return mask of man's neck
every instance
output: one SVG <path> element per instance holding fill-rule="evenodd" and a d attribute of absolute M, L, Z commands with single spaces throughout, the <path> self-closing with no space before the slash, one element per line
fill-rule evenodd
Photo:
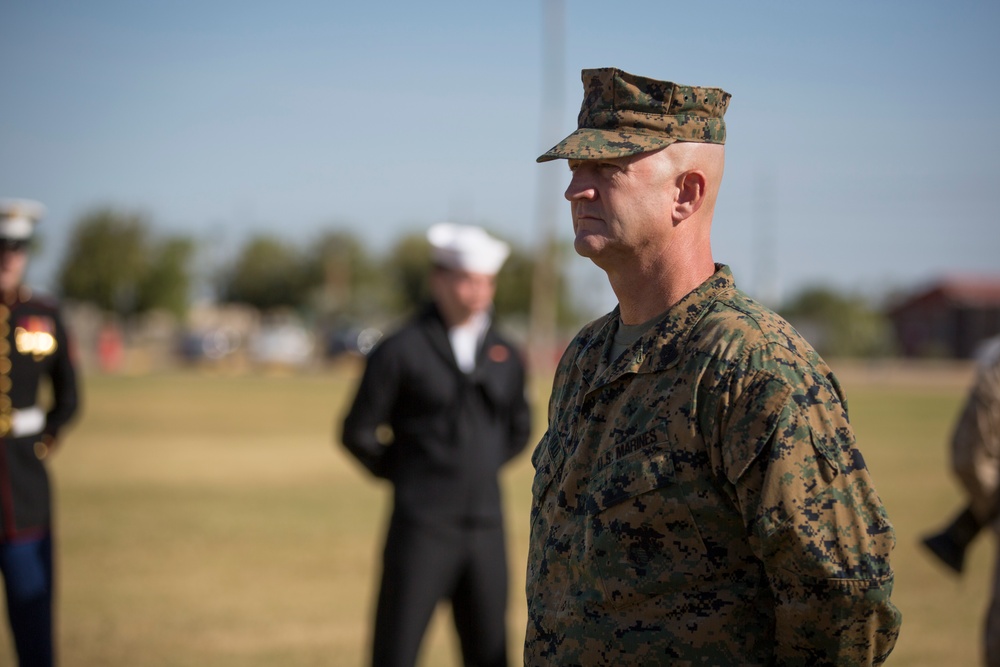
<path fill-rule="evenodd" d="M 627 325 L 634 325 L 646 322 L 669 309 L 715 273 L 715 264 L 709 256 L 706 261 L 693 262 L 689 264 L 664 264 L 645 270 L 630 267 L 624 271 L 608 272 L 609 281 L 619 303 L 621 321 Z"/>
<path fill-rule="evenodd" d="M 469 325 L 474 322 L 480 320 L 484 317 L 488 317 L 488 312 L 483 311 L 477 312 L 450 312 L 439 303 L 435 305 L 448 331 L 449 330 Z"/>
<path fill-rule="evenodd" d="M 488 313 L 482 312 L 478 312 L 470 315 L 459 322 L 454 323 L 446 322 L 446 326 L 448 330 L 457 329 L 467 327 L 475 327 L 480 326 L 489 319 Z"/>
<path fill-rule="evenodd" d="M 19 285 L 12 288 L 7 288 L 0 290 L 0 298 L 4 304 L 10 305 L 16 302 L 20 299 L 21 291 L 21 286 Z"/>

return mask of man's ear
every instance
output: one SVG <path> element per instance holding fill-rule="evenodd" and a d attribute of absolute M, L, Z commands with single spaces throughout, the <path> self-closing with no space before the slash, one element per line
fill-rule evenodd
<path fill-rule="evenodd" d="M 697 170 L 692 170 L 682 173 L 678 178 L 677 183 L 678 193 L 674 208 L 674 223 L 678 223 L 689 217 L 698 211 L 706 199 L 707 179 L 703 171 Z"/>

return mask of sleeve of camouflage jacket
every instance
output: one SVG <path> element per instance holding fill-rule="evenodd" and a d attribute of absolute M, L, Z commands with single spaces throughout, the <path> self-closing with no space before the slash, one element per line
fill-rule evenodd
<path fill-rule="evenodd" d="M 968 396 L 952 436 L 951 448 L 953 469 L 969 495 L 971 506 L 975 515 L 982 521 L 990 520 L 997 510 L 1000 469 L 1000 355 L 981 364 L 974 384 Z"/>
<path fill-rule="evenodd" d="M 730 408 L 723 436 L 727 475 L 733 484 L 754 553 L 764 565 L 775 607 L 775 657 L 778 665 L 875 665 L 883 663 L 896 642 L 902 617 L 889 599 L 894 577 L 888 560 L 895 543 L 894 533 L 854 439 L 843 400 L 833 378 L 793 359 L 765 360 L 732 384 L 729 394 Z"/>

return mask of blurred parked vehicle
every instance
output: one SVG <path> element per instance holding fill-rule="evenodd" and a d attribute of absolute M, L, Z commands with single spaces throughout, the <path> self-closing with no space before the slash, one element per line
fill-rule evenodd
<path fill-rule="evenodd" d="M 312 335 L 301 325 L 292 323 L 282 323 L 263 327 L 251 337 L 249 344 L 249 350 L 251 361 L 258 364 L 296 366 L 302 366 L 312 361 L 315 346 Z"/>
<path fill-rule="evenodd" d="M 223 328 L 187 331 L 182 334 L 179 346 L 179 352 L 182 359 L 189 362 L 216 361 L 229 357 L 239 349 L 240 343 L 238 335 L 233 332 Z"/>
<path fill-rule="evenodd" d="M 325 338 L 325 354 L 329 359 L 345 354 L 351 354 L 365 356 L 371 352 L 382 336 L 382 332 L 376 328 L 350 326 L 337 328 L 329 332 Z"/>

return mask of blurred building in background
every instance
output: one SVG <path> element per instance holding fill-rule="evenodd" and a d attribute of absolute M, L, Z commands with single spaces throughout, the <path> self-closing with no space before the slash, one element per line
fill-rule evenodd
<path fill-rule="evenodd" d="M 940 357 L 966 359 L 973 357 L 978 347 L 984 340 L 1000 333 L 1000 275 L 979 277 L 945 278 L 914 291 L 890 308 L 889 313 L 896 335 L 900 354 L 905 357 Z"/>

